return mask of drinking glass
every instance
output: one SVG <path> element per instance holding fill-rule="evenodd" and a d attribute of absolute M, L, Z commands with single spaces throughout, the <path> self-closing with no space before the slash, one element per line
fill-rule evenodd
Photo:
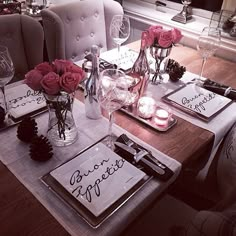
<path fill-rule="evenodd" d="M 121 108 L 125 103 L 128 96 L 128 85 L 125 74 L 123 71 L 116 69 L 106 69 L 101 72 L 98 84 L 97 95 L 98 101 L 102 108 L 103 108 L 108 112 L 109 122 L 108 137 L 107 142 L 107 146 L 113 150 L 114 146 L 112 135 L 113 116 L 113 112 Z"/>
<path fill-rule="evenodd" d="M 111 22 L 110 27 L 110 35 L 114 42 L 115 43 L 117 44 L 118 49 L 118 53 L 120 52 L 120 48 L 121 44 L 125 42 L 129 37 L 130 33 L 130 22 L 128 17 L 124 15 L 114 15 Z"/>
<path fill-rule="evenodd" d="M 3 105 L 5 110 L 5 114 L 8 114 L 8 107 L 5 94 L 5 85 L 13 78 L 14 74 L 14 68 L 12 60 L 7 47 L 3 46 L 0 45 L 0 88 L 2 93 L 3 99 Z"/>
<path fill-rule="evenodd" d="M 197 48 L 197 49 L 202 57 L 202 62 L 200 74 L 199 79 L 201 81 L 203 73 L 204 67 L 208 58 L 213 55 L 219 46 L 220 45 L 221 37 L 221 32 L 219 28 L 211 27 L 205 27 L 202 31 L 198 39 Z"/>

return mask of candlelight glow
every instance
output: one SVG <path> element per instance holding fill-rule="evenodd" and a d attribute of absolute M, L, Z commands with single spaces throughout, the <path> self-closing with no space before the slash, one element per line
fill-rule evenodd
<path fill-rule="evenodd" d="M 155 114 L 155 116 L 154 120 L 156 124 L 156 125 L 161 126 L 168 126 L 169 119 L 171 118 L 172 114 L 171 115 L 171 110 L 167 107 L 157 107 Z"/>

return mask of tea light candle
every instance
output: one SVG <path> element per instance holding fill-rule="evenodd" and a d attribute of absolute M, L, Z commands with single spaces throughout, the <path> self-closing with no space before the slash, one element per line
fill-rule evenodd
<path fill-rule="evenodd" d="M 150 97 L 141 97 L 138 102 L 138 106 L 137 107 L 138 111 L 138 115 L 143 118 L 147 119 L 152 117 L 155 112 L 156 108 L 156 103 L 154 99 Z"/>
<path fill-rule="evenodd" d="M 166 108 L 161 107 L 157 107 L 155 114 L 155 116 L 154 120 L 156 124 L 156 125 L 161 126 L 168 126 L 169 119 L 171 118 L 171 114 L 170 110 L 169 110 Z"/>

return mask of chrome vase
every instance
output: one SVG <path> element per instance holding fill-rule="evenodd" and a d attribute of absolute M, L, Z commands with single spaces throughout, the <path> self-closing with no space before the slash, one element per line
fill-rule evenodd
<path fill-rule="evenodd" d="M 160 84 L 163 80 L 163 79 L 162 75 L 165 74 L 165 66 L 161 66 L 164 65 L 164 60 L 170 55 L 172 48 L 172 46 L 167 48 L 165 48 L 158 46 L 151 46 L 150 48 L 150 52 L 151 56 L 155 59 L 155 72 L 152 78 L 152 83 L 155 84 Z"/>

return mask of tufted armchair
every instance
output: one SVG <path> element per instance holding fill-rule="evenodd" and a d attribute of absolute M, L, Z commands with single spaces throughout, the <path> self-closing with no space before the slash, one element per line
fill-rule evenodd
<path fill-rule="evenodd" d="M 0 44 L 8 47 L 10 54 L 12 58 L 15 69 L 15 78 L 22 79 L 26 72 L 33 68 L 34 66 L 43 61 L 43 46 L 44 36 L 43 29 L 40 23 L 34 19 L 28 16 L 15 14 L 10 15 L 4 15 L 0 16 Z"/>
<path fill-rule="evenodd" d="M 42 16 L 49 61 L 52 61 L 56 59 L 69 59 L 73 61 L 78 61 L 88 54 L 92 45 L 95 44 L 101 47 L 101 51 L 105 51 L 114 47 L 113 46 L 112 40 L 109 35 L 109 25 L 114 14 L 123 14 L 123 9 L 118 2 L 111 0 L 90 0 L 78 1 L 80 0 L 72 2 L 56 5 L 42 11 L 41 14 Z"/>

